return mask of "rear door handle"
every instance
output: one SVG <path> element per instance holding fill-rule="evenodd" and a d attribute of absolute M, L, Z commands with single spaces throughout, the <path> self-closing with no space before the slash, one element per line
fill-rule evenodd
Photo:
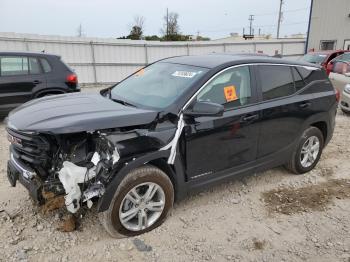
<path fill-rule="evenodd" d="M 311 106 L 311 102 L 303 102 L 299 104 L 299 107 L 302 108 L 307 108 Z"/>
<path fill-rule="evenodd" d="M 38 84 L 42 83 L 42 82 L 38 80 L 34 80 L 33 83 L 34 84 Z"/>
<path fill-rule="evenodd" d="M 253 114 L 255 115 L 247 115 L 241 118 L 241 122 L 250 122 L 258 119 L 259 117 L 259 115 L 257 114 Z"/>

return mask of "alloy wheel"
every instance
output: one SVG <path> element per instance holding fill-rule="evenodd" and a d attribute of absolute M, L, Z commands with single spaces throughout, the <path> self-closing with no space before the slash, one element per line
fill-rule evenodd
<path fill-rule="evenodd" d="M 158 220 L 162 213 L 165 205 L 165 194 L 162 188 L 158 184 L 151 182 L 147 182 L 138 185 L 134 187 L 126 194 L 121 203 L 119 211 L 119 218 L 122 225 L 127 229 L 131 231 L 140 231 L 146 229 L 154 224 Z"/>
<path fill-rule="evenodd" d="M 308 138 L 303 145 L 301 150 L 300 159 L 301 165 L 305 168 L 307 168 L 311 166 L 316 160 L 318 156 L 320 149 L 320 141 L 318 137 L 316 136 L 312 136 Z"/>

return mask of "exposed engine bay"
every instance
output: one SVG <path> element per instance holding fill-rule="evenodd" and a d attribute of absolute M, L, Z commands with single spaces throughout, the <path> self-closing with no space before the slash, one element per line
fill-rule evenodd
<path fill-rule="evenodd" d="M 40 189 L 35 195 L 36 200 L 41 204 L 45 203 L 45 195 L 64 196 L 66 209 L 71 213 L 76 213 L 83 205 L 91 208 L 94 201 L 101 197 L 105 192 L 106 188 L 117 172 L 121 168 L 145 153 L 160 150 L 168 150 L 173 152 L 167 161 L 174 161 L 175 155 L 174 145 L 176 147 L 180 132 L 183 126 L 183 121 L 180 117 L 179 129 L 169 128 L 168 123 L 166 128 L 152 132 L 149 126 L 145 128 L 125 128 L 111 129 L 100 131 L 86 132 L 82 132 L 71 134 L 36 134 L 36 139 L 40 138 L 42 145 L 38 144 L 35 147 L 43 149 L 39 155 L 29 159 L 28 147 L 25 136 L 21 136 L 14 130 L 8 130 L 11 143 L 11 154 L 14 155 L 13 162 L 23 163 L 33 169 L 35 175 L 29 178 L 33 181 L 37 181 L 37 188 L 28 191 L 34 191 Z M 15 137 L 22 137 L 17 141 L 13 141 Z M 27 140 L 36 141 L 32 137 Z M 30 162 L 39 161 L 34 164 Z"/>
<path fill-rule="evenodd" d="M 48 175 L 49 183 L 45 183 L 43 190 L 48 191 L 54 191 L 55 194 L 65 194 L 65 204 L 69 212 L 76 213 L 82 205 L 86 204 L 90 209 L 93 203 L 92 199 L 98 198 L 104 194 L 105 188 L 115 173 L 111 171 L 115 169 L 120 159 L 120 151 L 127 157 L 127 152 L 119 142 L 124 141 L 130 141 L 139 136 L 137 131 L 124 132 L 116 131 L 108 133 L 97 132 L 83 133 L 61 137 L 59 146 L 54 154 L 51 168 Z"/>

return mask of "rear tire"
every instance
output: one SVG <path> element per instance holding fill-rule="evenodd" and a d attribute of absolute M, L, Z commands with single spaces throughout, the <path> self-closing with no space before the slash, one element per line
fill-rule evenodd
<path fill-rule="evenodd" d="M 115 238 L 120 238 L 139 235 L 152 230 L 162 224 L 165 220 L 170 210 L 172 209 L 174 200 L 174 190 L 172 182 L 166 174 L 161 170 L 150 165 L 146 165 L 135 169 L 128 174 L 119 185 L 114 195 L 109 207 L 106 211 L 99 213 L 99 220 L 109 234 Z M 147 195 L 148 190 L 152 191 L 152 187 L 155 188 L 152 200 Z M 131 212 L 131 216 L 126 216 L 127 212 Z M 134 192 L 137 191 L 136 198 Z M 133 217 L 128 220 L 127 217 Z M 140 228 L 137 226 L 141 224 Z"/>
<path fill-rule="evenodd" d="M 344 114 L 346 115 L 350 115 L 350 111 L 344 110 L 346 109 L 341 109 Z"/>
<path fill-rule="evenodd" d="M 303 174 L 308 172 L 312 170 L 317 164 L 321 156 L 324 145 L 324 138 L 322 132 L 318 128 L 314 127 L 310 127 L 305 130 L 299 140 L 298 145 L 294 151 L 290 160 L 285 166 L 287 169 L 296 174 Z"/>

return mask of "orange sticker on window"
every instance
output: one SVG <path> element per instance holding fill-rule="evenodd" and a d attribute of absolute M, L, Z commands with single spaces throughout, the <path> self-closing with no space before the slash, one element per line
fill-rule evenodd
<path fill-rule="evenodd" d="M 224 88 L 224 94 L 227 102 L 230 102 L 238 99 L 235 86 L 233 85 L 225 87 Z"/>
<path fill-rule="evenodd" d="M 135 75 L 138 76 L 143 76 L 145 72 L 145 69 L 144 68 L 140 69 L 139 71 L 137 71 Z"/>

